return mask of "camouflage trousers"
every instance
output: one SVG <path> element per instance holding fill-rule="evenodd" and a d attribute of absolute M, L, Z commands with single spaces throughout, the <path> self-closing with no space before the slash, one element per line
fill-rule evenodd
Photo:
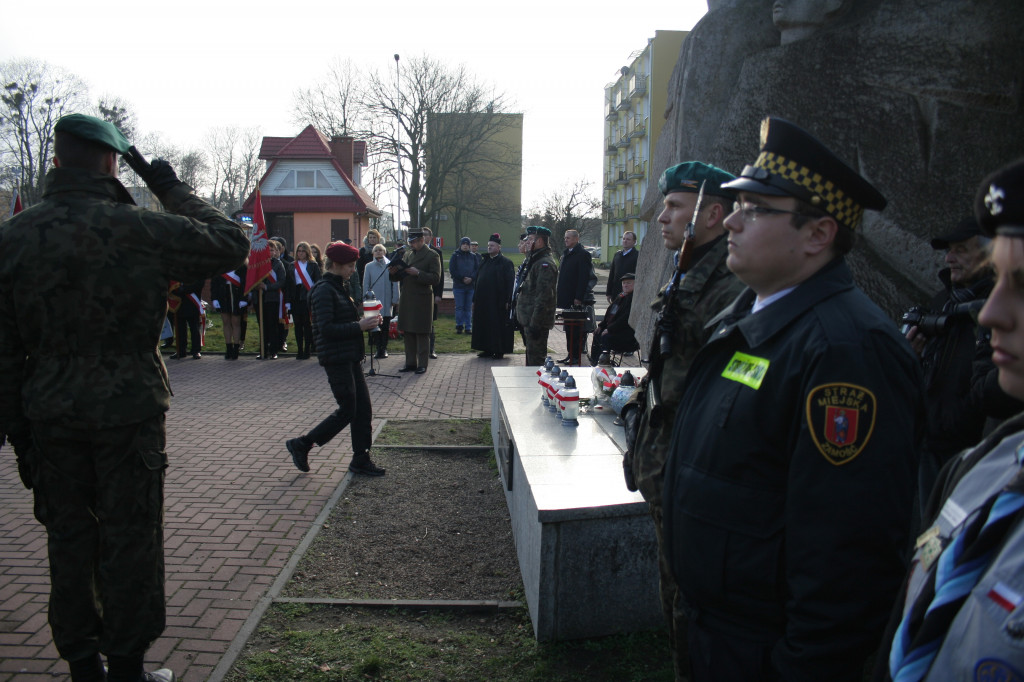
<path fill-rule="evenodd" d="M 102 653 L 108 656 L 141 656 L 164 629 L 163 482 L 167 465 L 163 413 L 137 424 L 89 431 L 63 427 L 56 423 L 32 423 L 34 449 L 32 465 L 35 517 L 46 527 L 51 581 L 49 621 L 57 650 L 63 659 L 74 661 Z"/>
<path fill-rule="evenodd" d="M 660 578 L 660 594 L 663 612 L 668 626 L 676 680 L 680 682 L 689 678 L 688 615 L 683 606 L 683 602 L 664 550 L 663 523 L 663 509 L 661 505 L 648 503 L 654 523 L 658 546 L 658 554 Z"/>
<path fill-rule="evenodd" d="M 523 329 L 522 334 L 526 352 L 526 358 L 525 362 L 527 367 L 536 367 L 541 365 L 545 362 L 547 354 L 547 345 L 549 330 L 545 329 L 531 329 Z"/>

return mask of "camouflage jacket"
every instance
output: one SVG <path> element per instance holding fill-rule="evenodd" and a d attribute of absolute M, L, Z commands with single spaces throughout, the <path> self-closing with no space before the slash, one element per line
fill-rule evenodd
<path fill-rule="evenodd" d="M 677 408 L 682 396 L 682 390 L 690 364 L 707 338 L 706 324 L 733 301 L 745 287 L 725 265 L 728 254 L 727 240 L 722 238 L 685 274 L 678 295 L 668 298 L 666 284 L 650 307 L 662 316 L 668 314 L 663 309 L 668 299 L 675 308 L 674 315 L 667 315 L 673 322 L 671 331 L 672 353 L 664 359 L 659 359 L 659 333 L 656 329 L 652 341 L 650 374 L 644 392 L 652 393 L 647 398 L 647 408 L 641 419 L 632 465 L 635 479 L 642 495 L 651 504 L 661 504 L 661 497 L 664 467 Z M 644 394 L 637 391 L 638 399 Z"/>
<path fill-rule="evenodd" d="M 558 265 L 553 256 L 549 246 L 532 253 L 527 261 L 518 290 L 513 294 L 518 322 L 523 328 L 542 329 L 551 329 L 554 325 L 556 301 L 556 291 L 558 276 Z"/>
<path fill-rule="evenodd" d="M 165 315 L 170 281 L 197 281 L 242 266 L 250 246 L 244 231 L 221 212 L 194 195 L 183 182 L 160 196 L 168 214 L 137 208 L 125 188 L 114 177 L 72 168 L 54 168 L 47 173 L 43 201 L 0 225 L 0 405 L 0 431 L 26 434 L 30 421 L 58 421 L 73 428 L 94 429 L 135 423 L 169 409 L 170 390 L 166 370 L 157 348 Z"/>

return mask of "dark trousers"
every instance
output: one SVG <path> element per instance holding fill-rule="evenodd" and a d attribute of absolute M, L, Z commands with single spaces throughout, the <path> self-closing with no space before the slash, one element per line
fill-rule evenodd
<path fill-rule="evenodd" d="M 403 332 L 403 337 L 405 349 L 406 367 L 426 368 L 428 366 L 430 349 L 430 334 L 421 333 Z"/>
<path fill-rule="evenodd" d="M 164 629 L 163 482 L 167 464 L 163 413 L 136 424 L 97 430 L 70 429 L 57 423 L 34 423 L 32 429 L 35 448 L 32 470 L 36 518 L 46 527 L 51 581 L 49 616 L 54 642 L 61 657 L 72 662 L 102 653 L 108 656 L 140 657 Z"/>
<path fill-rule="evenodd" d="M 702 624 L 699 617 L 689 621 L 687 636 L 690 660 L 690 682 L 738 682 L 742 681 L 777 682 L 782 679 L 771 663 L 771 653 L 775 644 L 744 639 L 709 628 Z"/>
<path fill-rule="evenodd" d="M 369 337 L 370 353 L 386 351 L 388 346 L 391 317 L 382 317 L 383 321 L 380 329 L 368 332 Z"/>
<path fill-rule="evenodd" d="M 187 341 L 186 330 L 191 336 L 191 354 L 201 353 L 201 339 L 199 326 L 200 320 L 199 313 L 190 301 L 183 301 L 176 315 L 176 325 L 177 353 L 182 356 L 186 354 Z"/>
<path fill-rule="evenodd" d="M 293 304 L 292 310 L 297 348 L 296 351 L 298 355 L 308 356 L 311 352 L 313 336 L 312 331 L 310 311 L 306 300 L 299 300 Z"/>
<path fill-rule="evenodd" d="M 344 362 L 325 366 L 327 378 L 338 408 L 306 435 L 307 439 L 322 446 L 331 440 L 347 426 L 351 424 L 351 433 L 354 456 L 357 460 L 369 451 L 372 440 L 372 407 L 361 364 L 357 362 Z"/>
<path fill-rule="evenodd" d="M 278 311 L 279 307 L 277 301 L 268 301 L 264 300 L 262 307 L 257 306 L 259 314 L 259 322 L 263 335 L 263 342 L 262 357 L 267 358 L 272 356 L 279 351 L 282 343 L 279 336 L 281 326 L 278 321 Z"/>

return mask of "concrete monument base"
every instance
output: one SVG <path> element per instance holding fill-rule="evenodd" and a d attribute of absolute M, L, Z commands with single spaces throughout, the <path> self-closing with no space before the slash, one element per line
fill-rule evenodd
<path fill-rule="evenodd" d="M 493 368 L 492 433 L 499 470 L 504 486 L 529 610 L 537 639 L 542 641 L 600 636 L 656 627 L 662 623 L 656 541 L 647 505 L 640 495 L 626 490 L 622 470 L 622 455 L 625 445 L 622 426 L 614 425 L 614 411 L 581 413 L 578 427 L 563 426 L 559 418 L 543 406 L 535 368 Z M 589 367 L 569 368 L 583 399 L 593 396 Z"/>

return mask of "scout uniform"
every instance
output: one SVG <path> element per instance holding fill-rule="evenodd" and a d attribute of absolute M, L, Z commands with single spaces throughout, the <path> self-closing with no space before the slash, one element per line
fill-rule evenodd
<path fill-rule="evenodd" d="M 923 418 L 918 360 L 893 323 L 855 284 L 842 256 L 835 256 L 803 281 L 754 313 L 755 292 L 748 289 L 712 322 L 710 339 L 692 361 L 676 418 L 665 475 L 664 502 L 666 554 L 690 615 L 688 636 L 694 682 L 713 679 L 860 680 L 865 658 L 876 649 L 903 575 L 916 476 L 916 444 Z M 786 121 L 768 118 L 762 130 L 762 149 L 757 161 L 724 187 L 767 197 L 795 197 L 826 212 L 842 231 L 857 229 L 865 208 L 880 210 L 886 203 L 880 193 L 805 131 Z M 744 230 L 765 229 L 745 217 Z"/>
<path fill-rule="evenodd" d="M 1024 520 L 1024 413 L 1006 422 L 973 449 L 962 452 L 942 471 L 925 520 L 928 528 L 918 537 L 907 586 L 876 666 L 876 680 L 1024 680 Z M 975 214 L 985 236 L 1024 237 L 1024 162 L 1019 161 L 992 174 L 982 183 L 975 201 Z M 1009 334 L 1018 335 L 1023 332 L 1014 328 Z"/>
<path fill-rule="evenodd" d="M 513 295 L 518 323 L 523 328 L 523 335 L 526 346 L 526 366 L 537 366 L 543 363 L 546 355 L 548 334 L 554 323 L 558 265 L 552 254 L 550 245 L 541 249 L 532 251 L 526 259 L 517 290 Z M 530 227 L 538 234 L 550 239 L 551 233 L 546 227 Z"/>

